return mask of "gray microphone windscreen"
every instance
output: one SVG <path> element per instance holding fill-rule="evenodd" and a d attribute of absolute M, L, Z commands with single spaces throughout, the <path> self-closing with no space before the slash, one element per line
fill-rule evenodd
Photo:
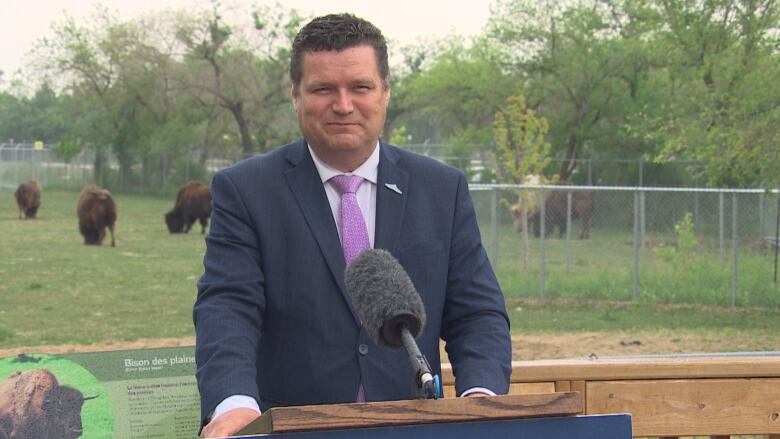
<path fill-rule="evenodd" d="M 358 315 L 371 338 L 379 345 L 394 347 L 401 347 L 400 326 L 405 325 L 413 337 L 418 337 L 425 323 L 425 312 L 423 303 L 410 278 L 398 261 L 387 250 L 375 249 L 364 250 L 348 267 L 345 276 L 346 287 Z"/>

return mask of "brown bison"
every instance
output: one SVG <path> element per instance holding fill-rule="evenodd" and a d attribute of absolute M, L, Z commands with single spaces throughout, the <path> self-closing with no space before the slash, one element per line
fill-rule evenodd
<path fill-rule="evenodd" d="M 6 439 L 75 439 L 82 435 L 81 409 L 84 402 L 95 397 L 84 397 L 80 391 L 74 388 L 60 385 L 54 375 L 45 368 L 13 373 L 4 383 L 0 384 L 0 438 Z"/>
<path fill-rule="evenodd" d="M 545 237 L 552 233 L 556 227 L 559 232 L 559 236 L 563 237 L 566 231 L 567 217 L 568 191 L 560 190 L 547 191 L 545 198 Z M 572 191 L 571 221 L 579 219 L 583 222 L 579 239 L 588 239 L 592 221 L 593 201 L 592 193 L 585 191 Z M 541 217 L 540 206 L 536 205 L 531 210 L 528 217 L 528 222 L 537 238 L 541 233 Z M 519 204 L 511 207 L 511 209 L 518 232 L 522 232 L 522 210 Z M 554 184 L 563 186 L 570 185 L 569 182 L 561 180 Z"/>
<path fill-rule="evenodd" d="M 108 228 L 111 236 L 111 246 L 115 247 L 114 232 L 114 225 L 117 218 L 117 209 L 110 192 L 104 189 L 94 186 L 87 186 L 81 193 L 78 201 L 77 212 L 79 223 L 79 229 L 84 238 L 85 245 L 101 245 L 105 235 L 105 229 Z"/>
<path fill-rule="evenodd" d="M 211 198 L 210 189 L 201 182 L 191 181 L 182 186 L 177 195 L 174 208 L 165 215 L 165 221 L 170 233 L 188 233 L 197 218 L 202 226 L 201 233 L 204 234 L 211 211 Z"/>
<path fill-rule="evenodd" d="M 40 200 L 41 196 L 39 184 L 34 179 L 21 184 L 14 194 L 19 210 L 19 219 L 33 219 L 36 217 L 37 211 L 41 203 Z"/>

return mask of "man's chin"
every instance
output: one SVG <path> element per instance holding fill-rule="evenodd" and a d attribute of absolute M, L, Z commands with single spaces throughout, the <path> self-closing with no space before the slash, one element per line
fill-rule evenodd
<path fill-rule="evenodd" d="M 343 134 L 331 136 L 327 139 L 327 144 L 329 145 L 329 149 L 336 150 L 356 150 L 364 148 L 368 141 L 362 136 L 351 134 Z"/>

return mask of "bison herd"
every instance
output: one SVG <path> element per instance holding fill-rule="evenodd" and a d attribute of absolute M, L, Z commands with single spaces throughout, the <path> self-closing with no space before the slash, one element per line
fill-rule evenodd
<path fill-rule="evenodd" d="M 80 194 L 77 207 L 80 234 L 84 237 L 84 245 L 102 245 L 107 228 L 111 237 L 111 247 L 115 246 L 114 227 L 117 217 L 117 207 L 109 191 L 95 186 L 87 186 Z M 561 191 L 547 192 L 544 198 L 544 222 L 545 236 L 557 230 L 562 237 L 566 231 L 568 219 L 582 221 L 582 226 L 579 239 L 588 239 L 590 234 L 593 200 L 592 193 L 585 191 L 572 191 L 570 201 L 568 193 Z M 177 194 L 173 209 L 164 215 L 165 224 L 171 234 L 188 233 L 197 219 L 201 226 L 201 235 L 205 232 L 211 212 L 211 196 L 209 187 L 200 182 L 190 181 L 182 186 Z M 541 234 L 541 212 L 534 192 L 520 196 L 518 202 L 510 208 L 518 232 L 523 232 L 525 222 L 537 237 Z M 14 194 L 18 206 L 20 219 L 34 219 L 41 204 L 41 191 L 37 181 L 31 180 L 20 185 Z M 556 185 L 570 185 L 565 181 L 557 181 Z M 523 220 L 523 210 L 527 216 Z"/>
<path fill-rule="evenodd" d="M 82 425 L 81 410 L 85 401 L 96 398 L 96 396 L 86 397 L 77 389 L 59 384 L 55 376 L 48 369 L 35 369 L 24 372 L 16 372 L 0 385 L 0 439 L 74 439 L 80 437 L 83 431 Z"/>
<path fill-rule="evenodd" d="M 547 192 L 544 197 L 544 225 L 545 237 L 554 233 L 556 228 L 560 237 L 565 235 L 569 221 L 580 220 L 581 224 L 579 239 L 589 239 L 593 210 L 593 194 L 588 191 L 564 191 L 556 190 Z M 541 203 L 535 191 L 531 191 L 521 195 L 516 204 L 511 206 L 510 209 L 517 232 L 522 233 L 526 222 L 537 238 L 541 235 L 542 215 Z M 553 184 L 560 186 L 570 186 L 568 181 L 560 180 Z M 523 219 L 523 213 L 524 209 L 527 216 L 524 223 Z"/>
<path fill-rule="evenodd" d="M 84 239 L 84 245 L 102 245 L 107 229 L 111 237 L 111 247 L 115 246 L 114 228 L 117 217 L 117 206 L 108 190 L 95 186 L 86 186 L 79 195 L 77 206 L 77 215 L 80 232 Z M 209 187 L 200 182 L 190 181 L 181 187 L 177 195 L 173 209 L 164 215 L 164 220 L 170 233 L 188 233 L 196 220 L 201 224 L 201 235 L 205 232 L 211 212 L 211 196 Z M 37 181 L 31 180 L 20 185 L 14 194 L 18 206 L 20 219 L 34 219 L 41 204 L 41 190 Z"/>

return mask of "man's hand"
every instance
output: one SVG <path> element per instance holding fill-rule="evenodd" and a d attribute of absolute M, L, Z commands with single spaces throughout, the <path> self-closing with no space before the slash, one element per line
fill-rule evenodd
<path fill-rule="evenodd" d="M 205 426 L 201 433 L 201 438 L 209 438 L 230 436 L 236 433 L 258 417 L 260 413 L 254 409 L 244 408 L 237 408 L 226 412 L 214 419 Z"/>
<path fill-rule="evenodd" d="M 490 394 L 478 391 L 477 391 L 470 393 L 464 397 L 488 397 L 493 395 L 490 395 Z"/>

